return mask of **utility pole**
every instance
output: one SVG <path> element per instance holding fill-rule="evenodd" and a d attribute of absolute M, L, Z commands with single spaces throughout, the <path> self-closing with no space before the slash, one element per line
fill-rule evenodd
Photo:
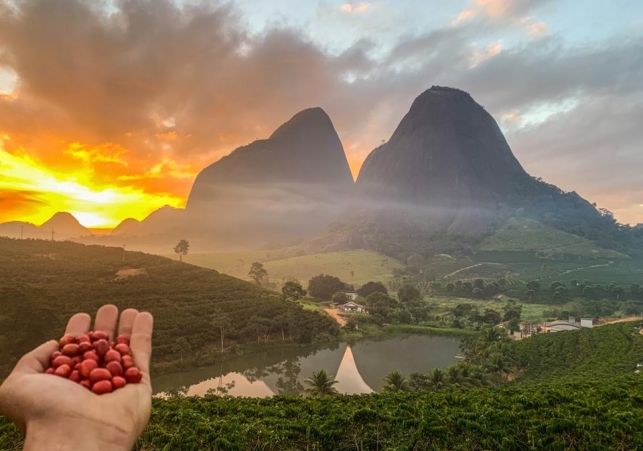
<path fill-rule="evenodd" d="M 55 241 L 54 238 L 55 234 L 55 231 L 52 227 L 51 234 L 51 241 Z"/>

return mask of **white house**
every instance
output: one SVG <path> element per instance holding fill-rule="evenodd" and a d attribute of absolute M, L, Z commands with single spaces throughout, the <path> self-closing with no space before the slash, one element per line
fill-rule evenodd
<path fill-rule="evenodd" d="M 359 313 L 364 311 L 364 307 L 352 301 L 350 301 L 345 304 L 340 306 L 339 305 L 339 309 L 343 311 L 343 312 L 352 313 L 358 312 Z"/>
<path fill-rule="evenodd" d="M 581 322 L 580 323 L 582 328 L 593 328 L 593 319 L 591 318 L 581 318 Z"/>

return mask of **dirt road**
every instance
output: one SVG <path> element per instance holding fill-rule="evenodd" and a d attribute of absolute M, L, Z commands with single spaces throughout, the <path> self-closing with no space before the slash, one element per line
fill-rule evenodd
<path fill-rule="evenodd" d="M 600 326 L 612 324 L 628 322 L 637 321 L 643 321 L 643 316 L 633 316 L 631 317 L 627 317 L 609 321 L 603 323 L 597 324 L 596 325 L 596 326 Z"/>
<path fill-rule="evenodd" d="M 339 316 L 339 311 L 336 309 L 324 309 L 325 312 L 334 319 L 335 319 L 340 326 L 345 326 L 346 322 L 346 321 L 343 317 Z"/>

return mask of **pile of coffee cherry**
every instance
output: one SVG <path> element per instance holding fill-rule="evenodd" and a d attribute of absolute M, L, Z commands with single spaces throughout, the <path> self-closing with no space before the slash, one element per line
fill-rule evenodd
<path fill-rule="evenodd" d="M 97 394 L 107 394 L 123 387 L 129 383 L 139 383 L 142 378 L 141 372 L 134 364 L 131 352 L 129 338 L 122 336 L 118 336 L 115 342 L 109 342 L 109 333 L 102 331 L 94 331 L 78 336 L 66 334 L 59 341 L 59 350 L 52 353 L 50 360 L 51 367 L 47 369 L 46 373 L 66 378 L 81 385 Z"/>

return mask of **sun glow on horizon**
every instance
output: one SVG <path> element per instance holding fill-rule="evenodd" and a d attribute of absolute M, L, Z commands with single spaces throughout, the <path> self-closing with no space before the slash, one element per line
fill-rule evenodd
<path fill-rule="evenodd" d="M 0 139 L 0 193 L 4 193 L 0 200 L 2 205 L 0 221 L 21 220 L 40 225 L 58 212 L 65 211 L 74 215 L 84 227 L 116 227 L 123 219 L 131 217 L 140 221 L 153 211 L 166 205 L 174 207 L 184 207 L 185 199 L 169 193 L 148 193 L 137 187 L 112 185 L 100 186 L 93 186 L 92 173 L 78 169 L 70 173 L 57 173 L 47 168 L 25 153 L 11 153 L 5 150 Z"/>

